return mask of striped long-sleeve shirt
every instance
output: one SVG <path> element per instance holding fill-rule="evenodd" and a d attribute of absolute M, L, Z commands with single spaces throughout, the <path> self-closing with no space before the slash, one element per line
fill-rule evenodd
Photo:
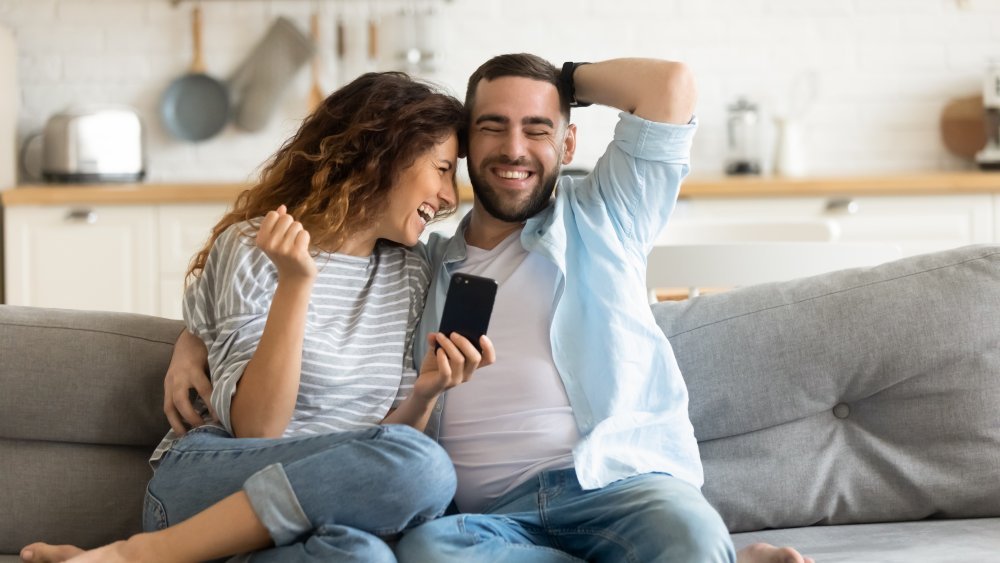
<path fill-rule="evenodd" d="M 411 342 L 423 305 L 430 272 L 425 261 L 409 249 L 379 243 L 370 257 L 357 257 L 325 252 L 316 257 L 318 271 L 307 313 L 299 389 L 293 414 L 284 437 L 352 429 L 377 424 L 410 393 L 415 377 Z M 185 325 L 206 344 L 213 389 L 211 400 L 220 420 L 216 422 L 231 433 L 230 405 L 239 381 L 260 340 L 277 283 L 277 268 L 244 232 L 252 232 L 247 222 L 231 226 L 214 242 L 202 273 L 186 288 L 183 305 Z M 171 430 L 154 453 L 151 462 L 158 460 L 177 438 Z"/>

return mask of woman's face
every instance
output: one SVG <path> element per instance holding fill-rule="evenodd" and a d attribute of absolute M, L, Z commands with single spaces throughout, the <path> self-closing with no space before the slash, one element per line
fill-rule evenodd
<path fill-rule="evenodd" d="M 409 246 L 416 244 L 426 225 L 437 213 L 456 206 L 455 176 L 458 156 L 458 137 L 453 133 L 446 139 L 418 157 L 411 166 L 402 171 L 390 191 L 386 210 L 379 223 L 378 238 L 386 239 Z"/>

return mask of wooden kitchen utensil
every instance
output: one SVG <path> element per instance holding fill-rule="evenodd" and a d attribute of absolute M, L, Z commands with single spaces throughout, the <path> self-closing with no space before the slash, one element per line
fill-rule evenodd
<path fill-rule="evenodd" d="M 228 88 L 226 84 L 206 74 L 206 68 L 202 52 L 202 15 L 200 6 L 194 6 L 192 13 L 193 58 L 189 72 L 173 81 L 161 97 L 160 112 L 165 128 L 175 137 L 187 141 L 201 141 L 212 137 L 221 131 L 229 120 L 230 104 Z"/>
<path fill-rule="evenodd" d="M 976 153 L 986 145 L 985 114 L 981 95 L 976 95 L 950 100 L 945 106 L 942 112 L 940 122 L 942 141 L 950 153 L 970 161 L 974 161 Z"/>
<path fill-rule="evenodd" d="M 311 68 L 312 76 L 312 81 L 309 93 L 308 106 L 310 113 L 321 104 L 325 96 L 319 81 L 321 66 L 320 45 L 319 16 L 318 12 L 314 11 L 311 16 L 310 27 L 311 38 L 314 44 L 314 51 Z"/>

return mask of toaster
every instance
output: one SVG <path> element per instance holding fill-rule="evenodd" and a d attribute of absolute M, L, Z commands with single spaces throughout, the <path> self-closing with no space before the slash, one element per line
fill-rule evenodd
<path fill-rule="evenodd" d="M 55 182 L 139 182 L 145 177 L 143 127 L 136 110 L 125 106 L 102 105 L 73 107 L 51 116 L 47 121 L 42 134 L 42 175 L 45 180 Z"/>

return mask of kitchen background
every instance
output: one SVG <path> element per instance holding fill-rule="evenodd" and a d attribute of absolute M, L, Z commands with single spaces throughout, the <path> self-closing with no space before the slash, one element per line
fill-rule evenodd
<path fill-rule="evenodd" d="M 279 15 L 290 18 L 308 35 L 310 13 L 320 10 L 321 82 L 327 92 L 367 69 L 409 68 L 463 96 L 466 78 L 479 63 L 497 53 L 527 51 L 542 55 L 557 64 L 565 60 L 587 61 L 623 56 L 658 57 L 685 61 L 694 68 L 700 87 L 699 116 L 701 124 L 694 148 L 694 168 L 700 174 L 721 173 L 725 165 L 727 107 L 742 95 L 758 103 L 766 124 L 795 104 L 801 107 L 802 154 L 808 173 L 822 175 L 971 168 L 972 164 L 947 154 L 940 138 L 939 119 L 947 99 L 980 93 L 988 58 L 1000 56 L 1000 0 L 440 0 L 380 1 L 215 0 L 203 2 L 205 60 L 210 74 L 223 80 L 234 71 Z M 49 116 L 74 103 L 120 102 L 138 108 L 147 130 L 147 181 L 245 181 L 292 131 L 306 110 L 310 78 L 308 63 L 299 68 L 266 128 L 250 134 L 229 126 L 218 136 L 198 144 L 171 139 L 159 121 L 158 99 L 172 80 L 187 71 L 191 62 L 191 1 L 175 5 L 168 0 L 0 0 L 0 23 L 13 31 L 18 49 L 17 70 L 21 106 L 16 119 L 19 143 L 41 128 Z M 574 113 L 581 130 L 577 165 L 586 168 L 601 154 L 616 116 L 612 110 L 591 108 Z M 371 17 L 378 23 L 377 60 L 369 61 L 366 35 Z M 421 50 L 425 64 L 409 67 L 400 55 L 412 47 Z M 336 19 L 344 21 L 345 40 L 343 60 L 336 57 Z M 764 131 L 764 152 L 769 152 L 774 132 Z"/>

